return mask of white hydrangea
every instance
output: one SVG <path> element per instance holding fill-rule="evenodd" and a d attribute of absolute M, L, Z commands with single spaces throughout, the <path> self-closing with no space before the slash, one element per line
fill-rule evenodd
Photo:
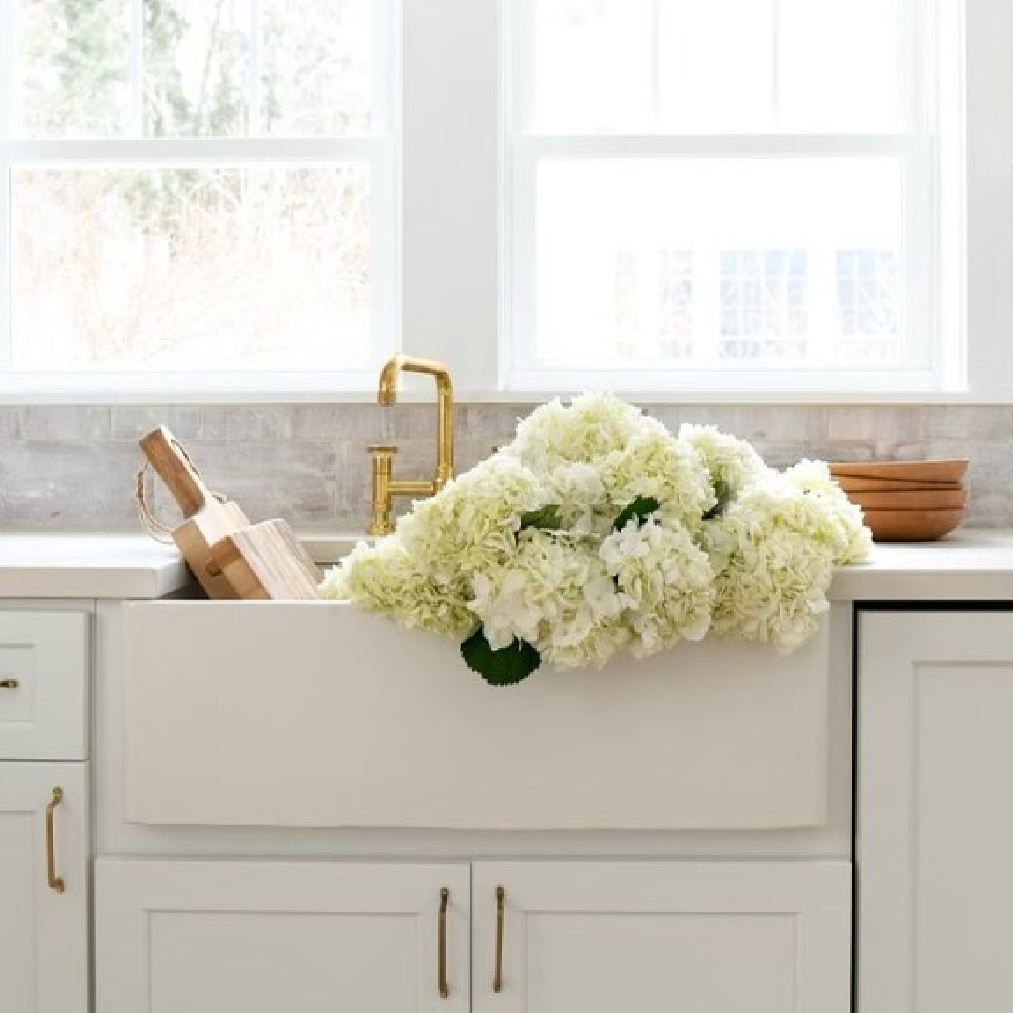
<path fill-rule="evenodd" d="M 435 582 L 430 574 L 420 569 L 407 551 L 393 538 L 386 538 L 373 547 L 363 541 L 337 566 L 327 573 L 319 589 L 322 597 L 348 601 L 365 611 L 390 614 L 407 628 L 455 636 L 466 636 L 475 630 L 477 623 L 463 595 L 449 586 Z"/>
<path fill-rule="evenodd" d="M 509 646 L 515 638 L 536 646 L 543 659 L 559 667 L 602 666 L 629 640 L 629 631 L 620 623 L 623 601 L 599 557 L 579 540 L 553 532 L 528 529 L 521 534 L 518 552 L 509 563 L 490 573 L 477 575 L 474 582 L 474 597 L 468 605 L 481 621 L 490 646 L 495 650 Z"/>
<path fill-rule="evenodd" d="M 652 518 L 641 526 L 632 520 L 620 531 L 612 533 L 602 542 L 600 553 L 606 572 L 613 577 L 622 596 L 625 610 L 624 617 L 633 634 L 631 650 L 635 657 L 647 657 L 684 639 L 695 641 L 702 639 L 709 629 L 714 598 L 714 574 L 708 555 L 694 543 L 688 531 L 682 528 L 666 526 Z"/>
<path fill-rule="evenodd" d="M 872 546 L 872 532 L 865 526 L 861 507 L 850 501 L 831 475 L 829 466 L 823 461 L 803 460 L 785 471 L 785 477 L 802 491 L 820 498 L 823 511 L 834 518 L 841 528 L 842 550 L 834 556 L 834 565 L 846 565 L 861 562 L 867 559 Z"/>
<path fill-rule="evenodd" d="M 834 562 L 847 548 L 847 535 L 832 513 L 824 509 L 821 497 L 808 494 L 784 476 L 775 475 L 747 487 L 722 515 L 705 524 L 705 541 L 716 575 L 716 596 L 713 612 L 713 628 L 718 634 L 773 644 L 786 653 L 802 645 L 816 630 L 818 617 L 830 608 L 826 596 L 833 573 Z"/>
<path fill-rule="evenodd" d="M 771 643 L 785 652 L 804 644 L 829 606 L 826 597 L 834 566 L 866 558 L 871 539 L 858 508 L 849 502 L 821 462 L 804 461 L 782 474 L 769 469 L 749 444 L 706 426 L 683 425 L 677 437 L 635 408 L 609 395 L 585 395 L 567 406 L 557 398 L 520 423 L 513 443 L 449 484 L 436 496 L 417 502 L 393 534 L 371 547 L 362 543 L 322 582 L 321 593 L 394 618 L 411 628 L 465 637 L 481 627 L 491 649 L 500 650 L 520 639 L 534 647 L 542 660 L 558 667 L 601 666 L 623 648 L 642 658 L 684 639 L 699 640 L 708 632 Z M 638 499 L 656 499 L 659 509 L 614 529 L 618 514 Z"/>
<path fill-rule="evenodd" d="M 451 482 L 438 495 L 417 502 L 412 511 L 399 520 L 395 536 L 420 568 L 433 575 L 437 583 L 445 585 L 467 585 L 473 575 L 497 566 L 516 552 L 516 536 L 525 513 L 537 510 L 545 504 L 543 485 L 536 474 L 514 457 L 499 452 Z"/>
<path fill-rule="evenodd" d="M 653 497 L 660 505 L 659 515 L 666 521 L 694 529 L 698 529 L 702 518 L 717 502 L 708 471 L 701 456 L 692 445 L 677 439 L 660 423 L 652 419 L 644 419 L 643 429 L 630 439 L 623 449 L 609 453 L 601 463 L 601 473 L 613 506 L 613 516 L 638 497 Z"/>
<path fill-rule="evenodd" d="M 748 442 L 720 432 L 715 426 L 684 423 L 679 430 L 678 439 L 692 446 L 699 454 L 709 473 L 712 484 L 722 499 L 733 499 L 750 484 L 768 477 L 772 472 Z"/>
<path fill-rule="evenodd" d="M 625 448 L 643 424 L 644 418 L 640 410 L 609 394 L 586 394 L 574 399 L 567 407 L 558 398 L 541 406 L 526 419 L 519 423 L 516 436 L 508 450 L 535 471 L 544 474 L 563 464 L 578 462 L 596 464 L 607 454 Z"/>
<path fill-rule="evenodd" d="M 545 498 L 547 502 L 558 506 L 563 529 L 577 535 L 590 536 L 606 531 L 610 528 L 615 515 L 606 487 L 601 468 L 586 462 L 561 463 L 544 476 Z"/>

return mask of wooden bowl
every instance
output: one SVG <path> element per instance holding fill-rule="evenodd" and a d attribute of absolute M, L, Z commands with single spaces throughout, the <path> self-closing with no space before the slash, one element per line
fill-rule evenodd
<path fill-rule="evenodd" d="M 894 479 L 867 478 L 858 476 L 834 475 L 834 480 L 842 490 L 849 494 L 853 493 L 899 491 L 909 492 L 923 490 L 963 490 L 963 483 L 959 481 L 931 482 Z"/>
<path fill-rule="evenodd" d="M 950 509 L 948 510 L 863 510 L 865 522 L 872 532 L 874 541 L 881 542 L 914 541 L 931 541 L 942 537 L 958 527 L 962 521 L 965 513 L 963 509 Z"/>
<path fill-rule="evenodd" d="M 848 492 L 848 498 L 866 510 L 878 511 L 883 510 L 944 510 L 963 509 L 966 505 L 966 493 L 961 489 L 932 489 L 928 490 L 896 491 Z"/>
<path fill-rule="evenodd" d="M 922 483 L 954 482 L 962 480 L 968 465 L 968 459 L 951 459 L 947 460 L 838 462 L 829 464 L 831 475 L 895 480 Z"/>

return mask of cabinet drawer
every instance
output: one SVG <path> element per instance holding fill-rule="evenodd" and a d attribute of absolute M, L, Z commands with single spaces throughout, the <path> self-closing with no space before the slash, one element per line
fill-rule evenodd
<path fill-rule="evenodd" d="M 483 830 L 750 830 L 821 826 L 826 823 L 829 746 L 827 696 L 832 653 L 830 623 L 800 651 L 786 658 L 763 646 L 717 642 L 685 645 L 643 661 L 620 659 L 604 671 L 542 672 L 513 688 L 492 688 L 464 666 L 455 642 L 402 629 L 387 620 L 332 603 L 165 602 L 122 605 L 124 685 L 124 800 L 126 821 L 156 825 L 347 827 L 404 827 Z M 848 667 L 847 645 L 839 645 L 839 661 Z"/>
<path fill-rule="evenodd" d="M 78 760 L 86 758 L 87 700 L 87 616 L 77 613 L 0 611 L 0 759 Z"/>

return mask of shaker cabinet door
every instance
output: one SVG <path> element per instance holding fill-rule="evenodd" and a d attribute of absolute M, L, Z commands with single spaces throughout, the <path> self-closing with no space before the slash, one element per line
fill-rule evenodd
<path fill-rule="evenodd" d="M 0 1010 L 4 1013 L 85 1013 L 88 1009 L 88 965 L 86 769 L 82 763 L 0 763 Z"/>
<path fill-rule="evenodd" d="M 860 1013 L 946 1013 L 1013 1009 L 1013 862 L 1013 802 L 1013 611 L 869 611 L 859 615 L 857 825 L 859 1004 Z"/>
<path fill-rule="evenodd" d="M 470 1002 L 469 932 L 470 874 L 467 865 L 325 862 L 100 860 L 96 864 L 97 1009 L 101 1013 L 327 1013 L 354 1011 L 373 1013 L 466 1013 Z"/>
<path fill-rule="evenodd" d="M 480 863 L 474 872 L 474 1013 L 657 1013 L 682 1010 L 709 1013 L 847 1013 L 850 1009 L 850 867 L 848 863 L 793 862 L 648 862 Z"/>

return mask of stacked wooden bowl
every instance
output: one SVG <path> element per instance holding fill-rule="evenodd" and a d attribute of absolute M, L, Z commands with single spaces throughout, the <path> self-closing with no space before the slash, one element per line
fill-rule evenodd
<path fill-rule="evenodd" d="M 926 460 L 922 461 L 883 461 L 836 463 L 830 465 L 831 474 L 850 500 L 862 508 L 866 522 L 876 541 L 929 541 L 938 539 L 956 528 L 964 518 L 966 497 L 963 480 L 968 460 Z"/>

